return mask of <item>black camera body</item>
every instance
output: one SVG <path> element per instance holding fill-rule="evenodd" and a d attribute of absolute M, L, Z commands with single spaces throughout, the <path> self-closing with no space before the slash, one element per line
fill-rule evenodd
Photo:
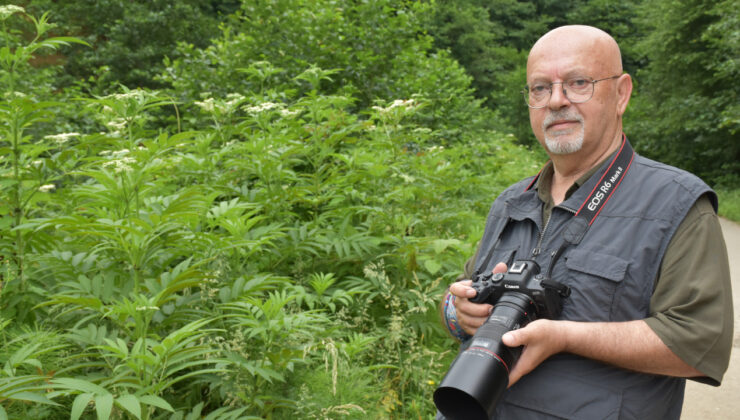
<path fill-rule="evenodd" d="M 475 273 L 472 286 L 477 292 L 475 297 L 468 300 L 475 303 L 487 303 L 494 306 L 505 292 L 517 292 L 525 294 L 532 300 L 537 318 L 551 319 L 555 318 L 560 314 L 562 307 L 561 297 L 565 297 L 569 293 L 567 287 L 552 281 L 540 272 L 539 266 L 534 260 L 516 260 L 506 273 L 487 273 L 483 274 Z"/>
<path fill-rule="evenodd" d="M 540 266 L 533 260 L 518 260 L 513 262 L 507 273 L 487 274 L 476 273 L 473 277 L 473 287 L 478 294 L 469 300 L 476 303 L 487 303 L 493 305 L 493 310 L 486 321 L 469 341 L 469 345 L 455 359 L 433 396 L 436 407 L 447 419 L 486 420 L 491 418 L 501 397 L 508 386 L 509 372 L 519 358 L 522 347 L 513 348 L 505 346 L 501 339 L 506 332 L 524 327 L 530 322 L 539 318 L 553 319 L 558 317 L 562 309 L 562 299 L 571 293 L 568 287 L 551 280 L 540 272 Z"/>

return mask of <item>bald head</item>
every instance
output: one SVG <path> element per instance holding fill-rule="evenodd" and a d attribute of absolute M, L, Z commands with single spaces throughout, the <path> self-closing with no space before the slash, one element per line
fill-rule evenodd
<path fill-rule="evenodd" d="M 538 40 L 531 49 L 527 63 L 529 72 L 530 65 L 537 60 L 547 60 L 551 57 L 567 55 L 577 55 L 586 59 L 583 64 L 598 72 L 602 71 L 606 74 L 622 74 L 622 65 L 620 49 L 616 41 L 607 33 L 597 28 L 583 25 L 570 25 L 556 28 L 547 33 Z"/>

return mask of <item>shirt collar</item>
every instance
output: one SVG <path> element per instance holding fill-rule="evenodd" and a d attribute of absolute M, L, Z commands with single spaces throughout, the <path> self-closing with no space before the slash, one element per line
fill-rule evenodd
<path fill-rule="evenodd" d="M 550 192 L 552 180 L 554 173 L 554 167 L 552 162 L 550 159 L 543 168 L 537 181 L 533 188 L 535 189 L 540 200 L 544 203 L 551 203 L 553 200 Z M 585 183 L 586 183 L 591 176 L 595 174 L 605 161 L 611 158 L 611 156 L 601 162 L 600 162 L 575 181 L 566 192 L 565 199 L 566 200 Z"/>

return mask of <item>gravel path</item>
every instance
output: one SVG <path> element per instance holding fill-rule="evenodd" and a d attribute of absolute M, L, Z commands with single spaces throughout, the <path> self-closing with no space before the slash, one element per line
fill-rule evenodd
<path fill-rule="evenodd" d="M 740 419 L 740 224 L 721 219 L 724 238 L 727 245 L 732 282 L 735 325 L 733 347 L 729 368 L 724 377 L 721 387 L 714 387 L 687 380 L 686 396 L 683 409 L 682 420 L 711 420 Z"/>

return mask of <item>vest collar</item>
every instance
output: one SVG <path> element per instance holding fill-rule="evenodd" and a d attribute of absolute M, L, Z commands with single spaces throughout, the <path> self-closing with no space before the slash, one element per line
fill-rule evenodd
<path fill-rule="evenodd" d="M 532 188 L 539 180 L 539 175 L 529 183 L 527 189 L 516 193 L 506 201 L 506 217 L 519 221 L 526 219 L 530 219 L 539 225 L 542 221 L 542 202 L 539 197 L 536 188 Z M 576 213 L 606 171 L 617 152 L 614 152 L 600 163 L 598 169 L 576 190 L 565 200 L 559 204 L 556 208 L 562 208 L 572 213 Z"/>

